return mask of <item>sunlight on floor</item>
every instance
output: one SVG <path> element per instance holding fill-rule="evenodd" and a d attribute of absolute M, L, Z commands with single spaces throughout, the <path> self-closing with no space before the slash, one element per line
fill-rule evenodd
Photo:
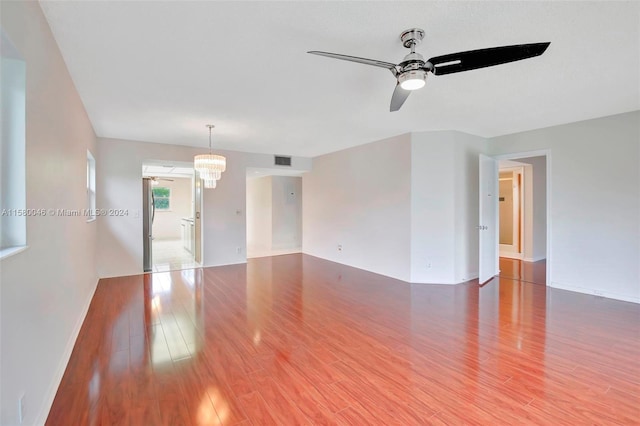
<path fill-rule="evenodd" d="M 153 259 L 153 272 L 161 272 L 173 270 L 188 269 L 200 267 L 201 265 L 194 261 L 194 257 L 189 251 L 184 248 L 181 240 L 154 240 L 153 243 L 152 253 Z"/>

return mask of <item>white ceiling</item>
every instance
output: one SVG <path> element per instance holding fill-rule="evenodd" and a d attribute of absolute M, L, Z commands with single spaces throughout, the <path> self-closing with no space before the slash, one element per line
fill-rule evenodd
<path fill-rule="evenodd" d="M 167 2 L 72 1 L 41 4 L 98 136 L 206 147 L 208 143 L 207 123 L 215 124 L 214 147 L 253 152 L 314 156 L 410 131 L 443 130 L 452 129 L 489 137 L 640 109 L 640 2 L 204 2 L 171 1 Z M 397 62 L 407 53 L 397 37 L 402 30 L 417 26 L 426 30 L 426 40 L 417 48 L 426 58 L 447 53 L 502 45 L 550 41 L 552 46 L 541 57 L 481 70 L 429 78 L 425 88 L 412 94 L 400 112 L 389 113 L 389 101 L 396 82 L 387 70 L 310 55 L 307 50 L 321 50 Z"/>
<path fill-rule="evenodd" d="M 168 164 L 143 164 L 142 169 L 142 173 L 143 177 L 159 177 L 190 178 L 193 176 L 194 172 L 193 166 L 185 166 L 166 163 Z"/>

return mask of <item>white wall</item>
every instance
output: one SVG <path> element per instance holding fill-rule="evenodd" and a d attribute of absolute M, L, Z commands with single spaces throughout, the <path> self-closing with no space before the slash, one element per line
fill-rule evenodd
<path fill-rule="evenodd" d="M 46 217 L 27 218 L 27 250 L 0 261 L 1 299 L 1 425 L 18 424 L 18 399 L 23 393 L 26 410 L 25 425 L 43 424 L 45 420 L 97 282 L 96 269 L 96 222 L 87 222 L 85 217 Z M 37 2 L 3 2 L 0 25 L 25 59 L 27 72 L 26 115 L 26 207 L 32 209 L 48 208 L 81 209 L 86 208 L 86 153 L 88 149 L 100 160 L 95 148 L 95 135 L 51 32 Z"/>
<path fill-rule="evenodd" d="M 411 281 L 423 283 L 453 283 L 454 279 L 456 243 L 455 238 L 455 208 L 456 168 L 454 162 L 455 139 L 453 132 L 424 132 L 411 134 Z"/>
<path fill-rule="evenodd" d="M 129 210 L 129 217 L 98 217 L 99 254 L 98 273 L 100 277 L 131 275 L 142 273 L 143 248 L 141 211 L 142 207 L 142 164 L 156 161 L 192 162 L 194 155 L 205 152 L 207 148 L 199 148 L 123 140 L 98 138 L 98 153 L 100 160 L 97 166 L 98 208 L 113 208 Z M 227 157 L 227 168 L 216 188 L 204 190 L 202 219 L 203 227 L 203 267 L 246 262 L 246 256 L 246 167 L 273 168 L 273 155 L 257 154 L 218 150 L 217 152 Z M 311 168 L 311 159 L 294 157 L 290 169 L 305 171 Z"/>
<path fill-rule="evenodd" d="M 192 218 L 192 196 L 193 192 L 192 179 L 188 178 L 181 178 L 173 177 L 173 181 L 159 180 L 157 187 L 166 187 L 171 189 L 170 209 L 166 211 L 156 209 L 152 232 L 155 240 L 162 240 L 181 239 L 182 235 L 181 222 L 183 218 Z"/>
<path fill-rule="evenodd" d="M 548 225 L 550 229 L 550 286 L 631 301 L 640 302 L 640 111 L 628 113 L 494 138 L 489 141 L 490 152 L 495 155 L 550 149 L 551 153 L 547 166 L 550 170 L 550 212 Z"/>
<path fill-rule="evenodd" d="M 476 278 L 478 271 L 478 232 L 476 227 L 478 223 L 478 156 L 485 148 L 486 141 L 482 138 L 454 131 L 424 132 L 412 134 L 411 169 L 411 282 L 453 284 Z"/>
<path fill-rule="evenodd" d="M 271 180 L 272 194 L 272 248 L 276 250 L 289 249 L 298 249 L 302 247 L 302 178 L 291 176 L 273 176 Z"/>
<path fill-rule="evenodd" d="M 411 245 L 410 241 L 411 137 L 406 134 L 314 158 L 312 171 L 303 176 L 303 252 L 311 255 L 407 281 L 410 277 Z M 342 251 L 338 251 L 338 245 L 342 245 Z"/>
<path fill-rule="evenodd" d="M 546 157 L 541 156 L 519 159 L 517 161 L 531 165 L 530 170 L 530 176 L 524 176 L 530 180 L 530 186 L 525 182 L 526 187 L 525 190 L 529 189 L 525 195 L 525 202 L 531 205 L 530 217 L 531 223 L 531 236 L 529 240 L 525 239 L 525 244 L 530 245 L 524 253 L 531 255 L 524 258 L 525 261 L 538 261 L 546 258 L 546 213 Z M 525 170 L 529 169 L 528 166 Z"/>
<path fill-rule="evenodd" d="M 312 172 L 303 176 L 303 251 L 309 254 L 415 283 L 453 284 L 476 278 L 478 267 L 478 154 L 486 149 L 486 141 L 482 138 L 458 132 L 443 131 L 407 134 L 315 158 Z M 336 249 L 341 243 L 342 251 Z"/>
<path fill-rule="evenodd" d="M 454 203 L 455 219 L 455 268 L 454 283 L 464 282 L 478 277 L 479 265 L 479 232 L 477 228 L 479 221 L 479 154 L 486 152 L 486 139 L 476 136 L 460 132 L 454 132 L 455 139 L 454 162 L 453 166 L 456 171 L 455 205 Z"/>
<path fill-rule="evenodd" d="M 272 188 L 271 184 L 272 180 L 271 176 L 264 177 L 247 179 L 247 202 L 246 206 L 247 216 L 247 252 L 250 256 L 254 253 L 263 253 L 272 249 Z"/>

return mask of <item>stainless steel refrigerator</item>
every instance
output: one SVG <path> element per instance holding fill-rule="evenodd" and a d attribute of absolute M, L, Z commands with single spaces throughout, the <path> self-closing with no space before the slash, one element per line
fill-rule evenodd
<path fill-rule="evenodd" d="M 155 208 L 153 191 L 152 180 L 151 178 L 144 177 L 143 180 L 143 264 L 144 272 L 148 272 L 152 271 L 152 245 L 153 235 L 152 228 L 155 212 Z"/>

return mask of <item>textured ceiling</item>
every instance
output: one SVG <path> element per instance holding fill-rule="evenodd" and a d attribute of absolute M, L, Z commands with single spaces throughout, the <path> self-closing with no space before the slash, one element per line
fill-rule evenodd
<path fill-rule="evenodd" d="M 457 130 L 488 137 L 640 109 L 640 2 L 191 2 L 181 1 L 159 2 L 79 1 L 71 2 L 42 2 L 42 7 L 98 136 L 205 147 L 209 144 L 206 123 L 215 123 L 214 147 L 244 151 L 307 156 L 314 156 L 410 131 Z M 399 33 L 410 26 L 426 29 L 426 39 L 417 49 L 426 57 L 461 51 L 503 45 L 548 41 L 552 44 L 543 56 L 515 63 L 464 73 L 429 78 L 425 88 L 412 94 L 400 112 L 389 113 L 389 102 L 396 81 L 387 70 L 310 55 L 306 51 L 321 50 L 396 62 L 406 53 L 398 38 Z"/>

